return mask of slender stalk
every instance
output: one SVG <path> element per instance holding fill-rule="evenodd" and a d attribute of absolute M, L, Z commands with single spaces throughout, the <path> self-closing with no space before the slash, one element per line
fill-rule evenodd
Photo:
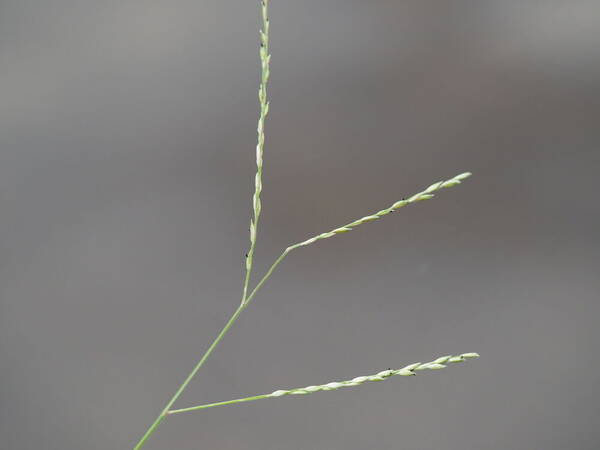
<path fill-rule="evenodd" d="M 272 274 L 275 269 L 283 260 L 289 253 L 293 248 L 288 246 L 284 251 L 275 261 L 270 267 L 262 278 L 257 284 L 256 286 L 248 296 L 244 302 L 244 306 L 247 306 L 264 284 Z"/>
<path fill-rule="evenodd" d="M 258 395 L 256 396 L 237 399 L 232 400 L 213 403 L 200 405 L 192 407 L 168 411 L 167 415 L 177 414 L 187 412 L 195 411 L 208 408 L 233 404 L 247 402 L 262 399 L 269 398 L 271 394 L 264 394 L 262 395 Z"/>
<path fill-rule="evenodd" d="M 251 222 L 250 229 L 250 247 L 246 259 L 246 272 L 241 303 L 224 327 L 181 385 L 162 411 L 135 446 L 133 450 L 138 450 L 142 448 L 150 437 L 166 417 L 168 412 L 183 392 L 215 348 L 238 318 L 249 302 L 247 293 L 252 269 L 253 258 L 256 244 L 257 229 L 261 211 L 261 203 L 260 196 L 262 189 L 262 175 L 264 142 L 265 138 L 264 127 L 269 108 L 269 104 L 267 100 L 267 86 L 270 73 L 269 34 L 268 0 L 261 0 L 261 8 L 263 28 L 260 32 L 260 46 L 261 76 L 258 95 L 260 108 L 257 130 L 257 139 L 256 154 L 257 172 L 255 178 L 255 191 L 253 197 L 253 206 L 254 218 Z M 266 279 L 262 279 L 260 284 L 264 283 Z M 253 292 L 254 294 L 259 290 L 255 288 Z M 275 266 L 281 261 L 279 260 L 273 265 Z M 273 267 L 268 274 L 272 272 Z"/>
<path fill-rule="evenodd" d="M 166 417 L 170 409 L 180 396 L 194 377 L 198 371 L 203 365 L 212 352 L 231 327 L 235 322 L 245 307 L 242 303 L 240 305 L 208 349 L 170 400 L 160 414 L 146 432 L 134 448 L 134 450 L 138 450 L 142 448 L 148 439 L 156 430 L 161 423 Z"/>

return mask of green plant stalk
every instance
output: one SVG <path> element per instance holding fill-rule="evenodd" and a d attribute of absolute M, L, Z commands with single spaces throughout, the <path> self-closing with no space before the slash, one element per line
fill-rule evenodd
<path fill-rule="evenodd" d="M 248 402 L 268 398 L 272 395 L 268 394 L 264 394 L 251 397 L 249 397 L 213 403 L 200 405 L 188 408 L 179 409 L 175 410 L 171 410 L 166 414 L 170 415 L 188 412 L 200 410 L 218 406 L 222 406 L 227 405 Z"/>
<path fill-rule="evenodd" d="M 262 173 L 264 141 L 264 124 L 268 114 L 269 104 L 267 100 L 267 86 L 270 73 L 269 35 L 268 0 L 261 0 L 261 9 L 263 25 L 260 34 L 260 46 L 261 76 L 258 95 L 260 108 L 257 130 L 257 139 L 256 154 L 257 172 L 255 178 L 255 191 L 253 197 L 253 204 L 254 220 L 251 220 L 250 231 L 250 247 L 246 259 L 246 272 L 241 303 L 213 342 L 161 412 L 136 445 L 133 450 L 140 450 L 166 417 L 168 412 L 187 387 L 196 374 L 248 304 L 249 302 L 247 292 L 251 274 L 259 219 L 261 210 Z"/>
<path fill-rule="evenodd" d="M 415 363 L 407 366 L 401 369 L 392 370 L 392 369 L 385 370 L 373 375 L 356 377 L 350 380 L 338 382 L 332 382 L 317 386 L 308 386 L 304 388 L 298 388 L 287 390 L 278 390 L 271 393 L 226 401 L 207 404 L 169 411 L 168 414 L 176 414 L 196 411 L 213 407 L 253 401 L 268 398 L 275 398 L 287 395 L 300 395 L 323 391 L 335 390 L 344 387 L 351 387 L 358 386 L 367 382 L 372 382 L 383 381 L 395 375 L 406 376 L 413 376 L 417 374 L 417 371 L 428 370 L 437 370 L 445 368 L 450 363 L 458 363 L 463 362 L 469 359 L 479 357 L 478 353 L 465 353 L 457 356 L 448 355 L 440 357 L 433 361 L 426 363 Z"/>
<path fill-rule="evenodd" d="M 138 450 L 142 448 L 151 435 L 155 432 L 158 427 L 166 417 L 170 409 L 180 396 L 203 365 L 214 349 L 225 335 L 229 329 L 235 322 L 245 307 L 240 305 L 208 349 L 170 400 L 160 414 L 139 441 L 134 448 L 134 450 Z"/>

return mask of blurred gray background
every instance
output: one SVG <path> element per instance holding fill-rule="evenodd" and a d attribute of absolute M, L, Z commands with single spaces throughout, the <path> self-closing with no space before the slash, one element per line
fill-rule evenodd
<path fill-rule="evenodd" d="M 212 409 L 167 420 L 147 445 L 148 450 L 232 449 L 283 450 L 415 450 L 598 449 L 599 434 L 600 207 L 597 198 L 600 151 L 600 4 L 596 1 L 272 0 L 272 99 L 265 154 L 263 212 L 255 269 L 259 275 L 285 246 L 377 210 L 436 181 L 470 169 L 475 175 L 459 187 L 348 234 L 299 250 L 284 262 L 176 405 L 182 407 L 352 377 L 452 353 L 479 352 L 483 358 L 464 365 L 349 390 Z M 240 297 L 252 191 L 257 106 L 259 1 L 125 0 L 1 0 L 0 15 L 0 448 L 10 450 L 129 449 L 134 445 L 236 307 Z"/>

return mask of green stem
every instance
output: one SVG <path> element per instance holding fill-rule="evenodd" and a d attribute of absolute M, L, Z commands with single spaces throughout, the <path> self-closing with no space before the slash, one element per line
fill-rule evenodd
<path fill-rule="evenodd" d="M 227 323 L 197 364 L 154 422 L 146 432 L 133 450 L 141 449 L 150 436 L 154 433 L 157 428 L 167 415 L 181 411 L 179 410 L 170 410 L 170 409 L 183 392 L 215 348 L 238 318 L 241 313 L 248 305 L 252 299 L 271 275 L 275 269 L 293 248 L 293 246 L 287 248 L 277 259 L 271 266 L 263 277 L 251 293 L 238 307 Z M 262 396 L 258 396 L 247 399 L 242 399 L 212 404 L 214 406 L 223 404 L 236 403 L 253 399 L 265 398 Z M 202 406 L 195 409 L 202 409 L 209 406 Z"/>
<path fill-rule="evenodd" d="M 242 303 L 234 313 L 208 349 L 170 400 L 160 414 L 146 432 L 134 448 L 134 450 L 138 450 L 141 449 L 149 438 L 156 430 L 161 423 L 166 417 L 170 409 L 180 396 L 194 377 L 198 371 L 204 364 L 207 359 L 215 348 L 238 318 L 245 307 Z"/>
<path fill-rule="evenodd" d="M 166 417 L 170 409 L 183 392 L 218 344 L 238 318 L 249 302 L 269 276 L 274 268 L 285 256 L 286 251 L 276 262 L 249 297 L 247 294 L 251 273 L 256 240 L 257 230 L 261 209 L 260 195 L 262 190 L 262 175 L 264 138 L 264 126 L 269 107 L 267 99 L 267 87 L 269 76 L 270 57 L 269 52 L 269 33 L 268 0 L 261 0 L 261 8 L 263 27 L 260 34 L 261 48 L 260 46 L 261 76 L 259 90 L 260 113 L 257 130 L 258 134 L 256 152 L 257 171 L 255 179 L 255 192 L 253 198 L 254 219 L 251 225 L 250 239 L 251 243 L 246 260 L 246 270 L 241 303 L 222 330 L 159 415 L 134 448 L 134 450 L 138 450 L 142 448 L 150 437 Z"/>
<path fill-rule="evenodd" d="M 173 405 L 183 392 L 215 348 L 238 318 L 243 310 L 246 308 L 252 299 L 272 274 L 274 270 L 294 247 L 294 246 L 287 248 L 277 259 L 271 266 L 263 277 L 251 293 L 238 307 L 225 326 L 180 387 L 135 447 L 134 450 L 138 450 L 142 448 L 148 439 L 154 432 L 167 415 L 172 414 L 177 410 L 170 410 Z M 252 399 L 265 398 L 262 396 L 258 396 L 247 399 L 242 399 L 214 404 L 213 407 L 222 404 L 237 403 L 243 401 L 249 401 Z"/>
<path fill-rule="evenodd" d="M 282 261 L 293 248 L 289 246 L 275 261 L 270 267 L 262 279 L 258 282 L 256 286 L 248 296 L 242 305 L 247 306 L 255 295 L 261 288 L 271 275 L 274 270 Z"/>
<path fill-rule="evenodd" d="M 167 414 L 169 415 L 188 412 L 219 406 L 247 402 L 251 401 L 258 400 L 270 397 L 270 394 L 261 395 L 226 401 L 201 405 L 197 406 L 174 410 L 170 410 Z"/>

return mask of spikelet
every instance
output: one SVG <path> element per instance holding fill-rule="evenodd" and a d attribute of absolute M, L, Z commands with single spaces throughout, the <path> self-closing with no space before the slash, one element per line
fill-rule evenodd
<path fill-rule="evenodd" d="M 465 179 L 472 175 L 470 172 L 465 172 L 445 181 L 440 181 L 432 184 L 425 190 L 414 195 L 407 199 L 403 199 L 396 202 L 391 206 L 376 213 L 354 221 L 341 227 L 336 228 L 329 232 L 323 233 L 289 247 L 289 250 L 308 245 L 320 240 L 335 236 L 335 235 L 351 231 L 355 227 L 378 219 L 398 209 L 410 204 L 434 198 L 432 193 L 441 189 L 455 186 L 459 184 Z"/>
<path fill-rule="evenodd" d="M 344 387 L 348 387 L 357 386 L 367 382 L 383 381 L 395 375 L 406 376 L 412 376 L 416 375 L 418 371 L 427 370 L 439 370 L 447 367 L 447 363 L 456 363 L 479 357 L 478 353 L 465 353 L 457 356 L 447 355 L 427 363 L 415 363 L 400 369 L 391 369 L 385 370 L 373 375 L 356 377 L 350 380 L 329 383 L 321 385 L 287 390 L 277 390 L 266 397 L 278 397 L 286 395 L 302 395 L 322 391 L 335 390 Z"/>

